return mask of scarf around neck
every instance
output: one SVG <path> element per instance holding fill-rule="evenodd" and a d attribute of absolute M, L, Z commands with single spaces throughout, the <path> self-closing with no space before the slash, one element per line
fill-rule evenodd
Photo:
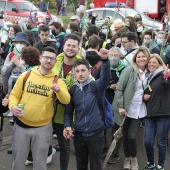
<path fill-rule="evenodd" d="M 76 81 L 76 86 L 79 87 L 80 90 L 82 91 L 84 87 L 92 81 L 94 80 L 90 77 L 83 83 L 78 83 L 80 82 Z"/>
<path fill-rule="evenodd" d="M 112 67 L 110 67 L 110 69 L 115 71 L 118 78 L 120 78 L 120 74 L 119 71 L 121 70 L 126 66 L 124 62 L 122 61 L 124 60 L 120 60 L 117 67 L 116 68 Z"/>

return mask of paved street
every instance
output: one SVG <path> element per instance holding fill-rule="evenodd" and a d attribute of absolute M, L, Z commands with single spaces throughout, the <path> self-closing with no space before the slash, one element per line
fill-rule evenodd
<path fill-rule="evenodd" d="M 11 118 L 5 118 L 4 135 L 3 147 L 2 145 L 0 148 L 0 170 L 11 170 L 12 162 L 12 155 L 7 154 L 7 151 L 10 145 L 11 141 L 12 128 L 13 126 L 9 124 L 9 119 Z M 138 158 L 140 169 L 141 170 L 142 170 L 145 165 L 146 161 L 146 159 L 144 147 L 142 143 L 143 143 L 143 135 L 144 129 L 140 129 L 139 131 L 139 135 L 138 154 Z M 117 164 L 113 165 L 107 165 L 107 167 L 105 170 L 120 170 L 124 169 L 122 167 L 124 159 L 124 157 L 122 151 L 122 147 L 121 149 L 121 158 Z M 49 165 L 48 166 L 48 170 L 59 170 L 59 152 L 57 152 L 55 156 L 53 158 L 53 162 Z M 70 161 L 68 170 L 76 170 L 75 158 L 74 153 L 74 149 L 72 143 L 71 144 L 71 148 Z M 170 170 L 170 150 L 168 150 L 168 153 L 165 165 L 165 170 Z M 57 144 L 57 140 L 55 139 L 53 139 L 52 144 L 53 146 Z M 28 166 L 27 165 L 26 170 L 32 170 L 32 166 Z M 157 149 L 155 149 L 155 155 L 157 155 Z M 110 135 L 110 130 L 109 133 Z"/>

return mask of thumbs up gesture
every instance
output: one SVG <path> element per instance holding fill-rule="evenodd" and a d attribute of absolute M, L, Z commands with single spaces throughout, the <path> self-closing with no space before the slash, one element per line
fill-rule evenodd
<path fill-rule="evenodd" d="M 56 84 L 53 80 L 53 86 L 52 84 L 51 88 L 54 92 L 59 93 L 60 92 L 60 88 L 57 83 Z"/>
<path fill-rule="evenodd" d="M 9 102 L 8 98 L 9 94 L 7 94 L 3 100 L 2 98 L 2 104 L 3 106 L 7 106 Z"/>

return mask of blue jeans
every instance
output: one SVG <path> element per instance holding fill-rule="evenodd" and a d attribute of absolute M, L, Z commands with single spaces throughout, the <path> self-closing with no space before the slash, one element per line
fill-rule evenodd
<path fill-rule="evenodd" d="M 153 144 L 154 146 L 155 136 L 157 139 L 157 144 L 159 149 L 159 153 L 158 164 L 159 165 L 163 167 L 164 167 L 164 164 L 167 152 L 167 144 L 168 134 L 170 127 L 170 116 L 165 116 L 167 117 L 161 116 L 163 117 L 156 117 L 148 118 L 146 125 L 145 138 L 145 142 L 144 140 L 148 161 L 152 164 L 154 164 L 154 151 Z"/>
<path fill-rule="evenodd" d="M 103 131 L 98 134 L 94 136 L 86 137 L 79 135 L 81 134 L 76 134 L 76 131 L 75 133 L 74 140 L 74 144 L 76 156 L 77 170 L 88 170 L 88 155 L 90 159 L 90 170 L 102 170 L 101 165 L 101 161 L 102 153 L 104 145 L 105 137 L 104 138 L 104 133 Z"/>

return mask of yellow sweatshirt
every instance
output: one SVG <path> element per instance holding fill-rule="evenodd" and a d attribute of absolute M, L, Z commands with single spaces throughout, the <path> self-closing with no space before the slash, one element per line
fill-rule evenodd
<path fill-rule="evenodd" d="M 39 73 L 38 68 L 40 67 L 34 67 L 29 76 L 26 82 L 23 91 L 22 88 L 23 84 L 23 80 L 26 74 L 26 72 L 20 75 L 9 97 L 9 109 L 11 110 L 12 106 L 17 106 L 19 103 L 24 105 L 24 115 L 20 117 L 18 117 L 20 121 L 27 125 L 36 127 L 41 126 L 43 126 L 49 124 L 52 120 L 53 115 L 54 113 L 54 109 L 53 105 L 55 100 L 57 99 L 62 103 L 67 105 L 70 101 L 70 95 L 68 92 L 66 84 L 60 79 L 59 78 L 57 84 L 58 84 L 60 88 L 60 92 L 56 94 L 56 98 L 53 97 L 54 93 L 52 89 L 50 87 L 52 86 L 55 75 L 55 73 L 53 72 L 49 74 L 44 76 Z"/>

